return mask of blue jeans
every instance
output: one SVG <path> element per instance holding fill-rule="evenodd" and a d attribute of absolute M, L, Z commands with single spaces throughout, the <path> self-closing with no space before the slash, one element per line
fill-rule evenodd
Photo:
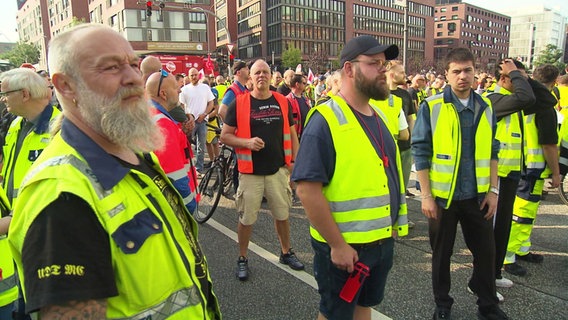
<path fill-rule="evenodd" d="M 204 173 L 204 154 L 206 150 L 205 148 L 206 142 L 206 136 L 207 130 L 206 121 L 202 121 L 204 122 L 198 123 L 196 121 L 194 129 L 192 134 L 196 137 L 195 143 L 196 145 L 196 159 L 197 157 L 196 166 L 196 170 L 200 173 Z"/>
<path fill-rule="evenodd" d="M 13 319 L 12 316 L 13 311 L 14 309 L 14 305 L 13 303 L 9 303 L 9 304 L 0 307 L 0 319 L 6 319 L 8 320 Z"/>

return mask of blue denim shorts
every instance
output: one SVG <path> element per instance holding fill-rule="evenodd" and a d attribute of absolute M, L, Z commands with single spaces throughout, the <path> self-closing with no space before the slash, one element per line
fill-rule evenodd
<path fill-rule="evenodd" d="M 347 279 L 350 274 L 346 271 L 338 269 L 331 261 L 330 252 L 330 248 L 327 243 L 318 242 L 312 238 L 311 242 L 315 253 L 313 266 L 315 278 L 318 284 L 318 291 L 320 295 L 320 301 L 319 310 L 328 320 L 341 319 L 352 319 L 356 304 L 365 307 L 370 307 L 378 305 L 383 299 L 387 276 L 393 264 L 393 259 L 394 239 L 390 238 L 366 245 L 352 245 L 356 250 L 358 254 L 359 260 L 370 268 L 370 274 L 366 279 L 359 291 L 351 303 L 347 303 L 338 296 Z"/>

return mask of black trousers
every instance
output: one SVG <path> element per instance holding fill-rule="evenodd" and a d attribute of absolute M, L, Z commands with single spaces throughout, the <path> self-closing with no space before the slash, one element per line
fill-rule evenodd
<path fill-rule="evenodd" d="M 440 308 L 451 309 L 454 300 L 449 295 L 451 284 L 450 265 L 457 229 L 457 223 L 460 223 L 466 244 L 473 255 L 473 273 L 469 284 L 473 291 L 477 293 L 478 297 L 477 303 L 480 308 L 495 305 L 499 302 L 495 293 L 495 247 L 492 220 L 483 219 L 486 209 L 480 210 L 480 202 L 476 199 L 469 200 L 453 201 L 449 209 L 441 209 L 437 219 L 429 219 L 429 229 L 430 243 L 433 251 L 432 264 L 432 285 L 436 305 Z"/>
<path fill-rule="evenodd" d="M 494 227 L 495 251 L 495 272 L 496 278 L 500 278 L 504 260 L 506 254 L 512 222 L 513 208 L 519 180 L 517 179 L 513 179 L 500 177 L 499 190 L 499 197 L 498 201 L 497 212 L 495 216 Z"/>

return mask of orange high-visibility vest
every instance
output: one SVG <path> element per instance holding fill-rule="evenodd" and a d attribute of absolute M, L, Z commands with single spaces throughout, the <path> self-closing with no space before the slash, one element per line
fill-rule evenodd
<path fill-rule="evenodd" d="M 237 96 L 236 102 L 237 118 L 237 128 L 235 134 L 238 137 L 247 139 L 251 139 L 250 116 L 251 104 L 250 93 L 246 92 Z M 286 165 L 291 165 L 292 157 L 292 145 L 290 131 L 290 125 L 288 119 L 288 100 L 282 95 L 273 91 L 272 93 L 279 105 L 282 112 L 283 120 L 283 147 Z M 238 170 L 242 173 L 249 174 L 253 173 L 252 150 L 245 148 L 235 148 L 235 152 L 237 157 Z"/>

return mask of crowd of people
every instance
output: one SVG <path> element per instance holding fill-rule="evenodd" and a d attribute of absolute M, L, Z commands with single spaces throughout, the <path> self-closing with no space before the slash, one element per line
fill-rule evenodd
<path fill-rule="evenodd" d="M 238 250 L 234 275 L 242 282 L 250 278 L 248 245 L 262 202 L 266 200 L 280 245 L 279 262 L 299 272 L 305 265 L 294 253 L 289 218 L 294 193 L 301 201 L 310 224 L 314 272 L 320 297 L 318 319 L 371 319 L 371 308 L 382 302 L 397 238 L 406 236 L 413 224 L 407 217 L 407 198 L 418 197 L 407 189 L 413 163 L 419 184 L 421 209 L 428 220 L 432 260 L 433 319 L 451 319 L 452 306 L 450 261 L 459 222 L 473 259 L 473 270 L 467 289 L 478 297 L 478 319 L 509 319 L 498 305 L 504 298 L 496 289 L 515 285 L 502 271 L 519 277 L 528 273 L 522 263 L 543 263 L 543 256 L 530 251 L 530 238 L 546 178 L 556 187 L 568 170 L 568 125 L 560 125 L 568 107 L 568 77 L 551 65 L 538 66 L 530 77 L 521 62 L 504 58 L 494 76 L 477 72 L 472 51 L 461 47 L 448 52 L 444 74 L 406 74 L 396 45 L 381 44 L 372 36 L 356 36 L 341 49 L 339 70 L 316 76 L 312 82 L 296 71 L 273 72 L 265 60 L 238 61 L 232 66 L 233 80 L 228 82 L 221 76 L 200 78 L 198 70 L 192 67 L 187 76 L 167 73 L 157 57 L 149 56 L 140 62 L 129 42 L 112 29 L 99 24 L 80 24 L 52 38 L 48 56 L 49 72 L 36 72 L 24 66 L 0 74 L 0 94 L 9 114 L 3 139 L 0 238 L 0 319 L 29 319 L 29 313 L 39 312 L 41 318 L 114 319 L 221 319 L 207 260 L 198 241 L 198 227 L 192 215 L 199 206 L 198 182 L 219 152 L 219 142 L 234 148 L 237 162 L 235 173 Z M 367 276 L 346 296 L 344 288 L 356 272 Z M 361 167 L 367 174 L 361 180 Z"/>

